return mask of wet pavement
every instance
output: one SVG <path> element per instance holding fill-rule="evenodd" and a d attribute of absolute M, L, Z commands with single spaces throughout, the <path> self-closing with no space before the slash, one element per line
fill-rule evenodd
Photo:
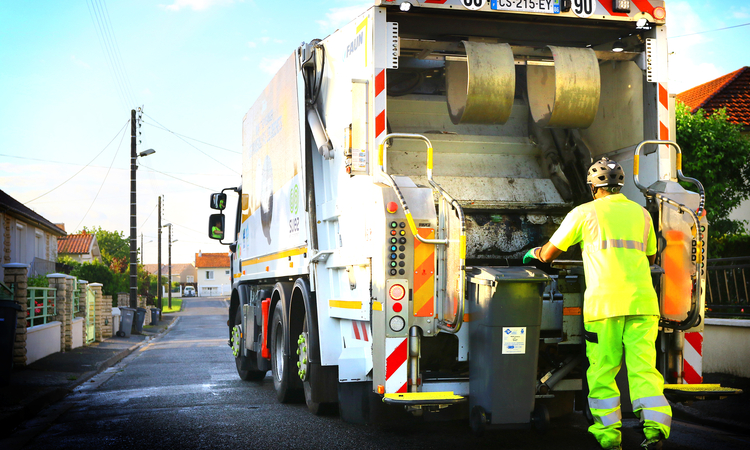
<path fill-rule="evenodd" d="M 196 298 L 185 301 L 183 312 L 174 315 L 173 326 L 164 334 L 139 343 L 122 361 L 78 384 L 70 395 L 44 409 L 34 418 L 17 427 L 14 435 L 0 439 L 0 449 L 117 449 L 286 448 L 477 448 L 578 450 L 596 447 L 586 433 L 587 423 L 581 414 L 571 414 L 553 420 L 548 433 L 525 430 L 488 431 L 483 437 L 473 436 L 466 422 L 404 424 L 384 426 L 364 426 L 344 423 L 336 416 L 313 416 L 303 404 L 278 404 L 270 376 L 259 382 L 244 382 L 239 379 L 227 340 L 226 318 L 227 304 L 223 299 Z M 673 425 L 673 436 L 663 447 L 671 450 L 712 449 L 743 450 L 750 447 L 750 427 L 745 429 L 741 419 L 738 423 L 726 423 L 724 415 L 744 416 L 747 404 L 726 400 L 712 417 L 705 416 L 699 402 L 692 406 L 702 422 L 697 424 L 676 415 Z M 634 419 L 626 419 L 623 426 L 624 448 L 637 448 L 641 438 Z M 713 426 L 703 419 L 715 420 Z"/>

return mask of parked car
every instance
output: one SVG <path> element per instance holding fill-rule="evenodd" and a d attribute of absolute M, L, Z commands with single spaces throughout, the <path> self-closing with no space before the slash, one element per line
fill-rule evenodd
<path fill-rule="evenodd" d="M 190 286 L 187 286 L 184 288 L 183 297 L 194 297 L 196 296 L 196 292 L 194 287 Z"/>

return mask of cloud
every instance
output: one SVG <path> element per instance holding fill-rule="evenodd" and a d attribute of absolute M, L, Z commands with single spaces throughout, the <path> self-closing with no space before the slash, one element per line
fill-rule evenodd
<path fill-rule="evenodd" d="M 257 44 L 255 42 L 251 41 L 247 43 L 248 47 L 251 48 L 256 48 Z"/>
<path fill-rule="evenodd" d="M 90 69 L 90 65 L 76 58 L 75 55 L 71 55 L 71 61 L 72 61 L 77 65 L 86 69 Z"/>
<path fill-rule="evenodd" d="M 263 57 L 259 65 L 261 70 L 271 75 L 273 75 L 281 68 L 288 58 L 288 56 L 284 56 L 280 57 L 274 58 Z"/>
<path fill-rule="evenodd" d="M 170 5 L 158 5 L 162 8 L 168 11 L 178 11 L 185 8 L 190 8 L 195 11 L 199 11 L 207 9 L 215 5 L 225 5 L 234 3 L 234 0 L 176 0 Z"/>
<path fill-rule="evenodd" d="M 331 8 L 326 14 L 326 19 L 316 21 L 324 31 L 332 31 L 339 28 L 352 20 L 372 6 L 372 1 L 351 6 L 338 8 Z"/>

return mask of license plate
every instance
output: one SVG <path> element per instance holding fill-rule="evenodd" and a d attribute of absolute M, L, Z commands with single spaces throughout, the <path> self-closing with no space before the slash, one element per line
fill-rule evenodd
<path fill-rule="evenodd" d="M 556 14 L 560 14 L 560 0 L 492 0 L 490 5 L 492 10 L 518 11 L 539 13 Z"/>

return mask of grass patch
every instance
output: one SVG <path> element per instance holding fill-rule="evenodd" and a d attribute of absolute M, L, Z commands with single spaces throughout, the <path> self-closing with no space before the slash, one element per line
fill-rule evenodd
<path fill-rule="evenodd" d="M 182 303 L 182 299 L 180 298 L 174 298 L 173 296 L 172 301 L 172 308 L 168 308 L 168 299 L 162 299 L 163 311 L 162 309 L 163 313 L 167 313 L 178 312 L 181 310 Z"/>
<path fill-rule="evenodd" d="M 72 381 L 78 380 L 76 379 L 79 377 L 72 375 L 71 375 L 67 377 L 67 380 Z"/>

